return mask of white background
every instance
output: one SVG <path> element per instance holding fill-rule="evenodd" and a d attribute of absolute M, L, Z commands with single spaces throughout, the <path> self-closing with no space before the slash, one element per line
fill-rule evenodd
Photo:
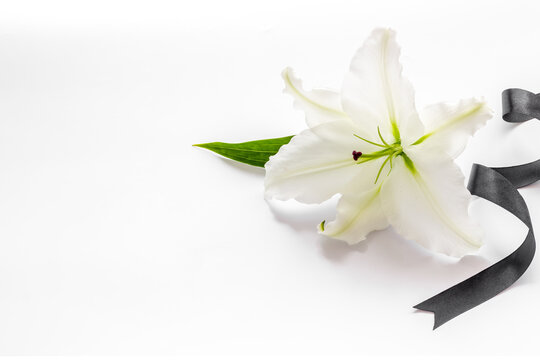
<path fill-rule="evenodd" d="M 397 29 L 405 72 L 416 87 L 418 106 L 483 94 L 497 113 L 458 160 L 467 176 L 472 162 L 500 166 L 528 162 L 540 157 L 540 124 L 535 120 L 518 126 L 501 122 L 500 91 L 513 86 L 540 92 L 539 3 L 516 1 L 369 1 L 296 2 L 292 0 L 264 2 L 237 1 L 146 1 L 0 1 L 0 354 L 178 355 L 184 358 L 321 358 L 334 359 L 382 356 L 487 355 L 520 356 L 540 354 L 536 325 L 540 318 L 540 284 L 538 258 L 514 287 L 432 332 L 433 314 L 414 310 L 412 306 L 501 259 L 521 243 L 526 229 L 514 217 L 483 200 L 475 200 L 470 212 L 486 231 L 485 245 L 477 256 L 468 256 L 458 261 L 430 253 L 396 235 L 391 229 L 374 233 L 363 243 L 351 246 L 317 235 L 315 227 L 322 219 L 332 219 L 336 198 L 321 206 L 304 206 L 291 202 L 265 202 L 263 194 L 264 171 L 221 159 L 190 144 L 214 141 L 236 142 L 294 134 L 304 128 L 303 113 L 293 110 L 291 99 L 282 93 L 281 69 L 291 65 L 309 86 L 326 86 L 338 89 L 352 55 L 374 26 L 388 26 Z M 523 188 L 536 228 L 540 228 L 540 185 Z"/>

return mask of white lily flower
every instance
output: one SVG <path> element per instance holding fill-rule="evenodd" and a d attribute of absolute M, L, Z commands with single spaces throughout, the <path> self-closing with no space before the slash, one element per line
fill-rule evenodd
<path fill-rule="evenodd" d="M 403 237 L 414 240 L 427 249 L 453 256 L 459 257 L 481 247 L 480 230 L 468 217 L 468 207 L 471 197 L 464 184 L 464 176 L 453 160 L 464 150 L 470 136 L 492 117 L 492 112 L 482 99 L 466 99 L 453 104 L 442 103 L 429 106 L 419 115 L 415 107 L 413 87 L 402 75 L 402 68 L 399 62 L 400 49 L 396 41 L 394 31 L 387 29 L 376 29 L 356 53 L 346 74 L 341 93 L 324 90 L 306 91 L 290 69 L 285 69 L 282 74 L 285 84 L 285 91 L 293 96 L 295 106 L 304 110 L 309 128 L 296 136 L 266 163 L 265 192 L 267 198 L 292 199 L 305 203 L 321 203 L 336 194 L 342 194 L 337 207 L 337 219 L 319 224 L 319 233 L 353 244 L 365 239 L 368 233 L 391 225 Z"/>

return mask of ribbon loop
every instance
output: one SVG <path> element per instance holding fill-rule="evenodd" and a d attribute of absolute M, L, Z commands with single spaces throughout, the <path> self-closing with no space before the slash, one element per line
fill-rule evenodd
<path fill-rule="evenodd" d="M 526 90 L 515 88 L 507 89 L 502 92 L 502 97 L 503 119 L 508 122 L 523 122 L 535 118 L 540 119 L 540 94 L 535 94 Z"/>

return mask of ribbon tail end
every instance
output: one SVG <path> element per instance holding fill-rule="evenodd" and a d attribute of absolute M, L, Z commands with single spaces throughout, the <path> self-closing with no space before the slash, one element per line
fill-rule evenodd
<path fill-rule="evenodd" d="M 429 312 L 432 312 L 434 316 L 434 321 L 433 330 L 437 329 L 439 327 L 451 319 L 444 319 L 437 310 L 430 307 L 427 304 L 423 304 L 426 302 L 423 302 L 412 307 L 418 310 Z"/>

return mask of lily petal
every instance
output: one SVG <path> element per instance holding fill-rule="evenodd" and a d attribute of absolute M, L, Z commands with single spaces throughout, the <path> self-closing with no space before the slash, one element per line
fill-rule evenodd
<path fill-rule="evenodd" d="M 394 167 L 390 176 L 385 182 L 381 191 L 381 203 L 390 223 L 403 237 L 414 240 L 424 247 L 433 251 L 443 253 L 451 256 L 460 257 L 475 250 L 481 246 L 479 227 L 472 223 L 468 216 L 468 206 L 472 197 L 464 186 L 464 176 L 449 156 L 444 153 L 430 154 L 422 153 L 420 157 L 414 150 L 410 150 L 406 156 L 400 156 L 394 163 Z"/>
<path fill-rule="evenodd" d="M 493 111 L 488 107 L 483 99 L 473 98 L 464 99 L 456 103 L 440 103 L 431 105 L 422 110 L 421 117 L 426 129 L 426 134 L 417 140 L 415 143 L 422 147 L 424 151 L 433 151 L 429 149 L 437 148 L 440 151 L 444 151 L 454 158 L 461 154 L 466 146 L 469 139 L 477 130 L 484 126 L 487 121 L 493 116 Z"/>
<path fill-rule="evenodd" d="M 366 239 L 366 235 L 374 230 L 380 230 L 388 227 L 388 222 L 385 214 L 382 208 L 379 195 L 382 186 L 380 185 L 370 190 L 358 193 L 350 192 L 343 195 L 338 204 L 336 219 L 330 222 L 324 222 L 319 225 L 319 233 L 333 238 L 343 240 L 350 244 L 354 244 Z"/>
<path fill-rule="evenodd" d="M 372 128 L 374 136 L 378 125 L 385 136 L 393 135 L 395 139 L 399 137 L 414 140 L 423 135 L 423 126 L 416 111 L 414 99 L 414 91 L 409 81 L 402 76 L 402 67 L 399 61 L 400 49 L 396 41 L 396 35 L 394 31 L 389 29 L 376 29 L 357 52 L 352 60 L 349 71 L 344 80 L 342 91 L 342 99 L 343 109 L 359 126 Z"/>
<path fill-rule="evenodd" d="M 284 92 L 290 94 L 294 99 L 294 107 L 304 111 L 306 116 L 306 122 L 309 127 L 313 127 L 326 122 L 338 120 L 348 119 L 347 114 L 342 110 L 341 103 L 341 97 L 340 93 L 323 89 L 314 89 L 310 91 L 304 90 L 300 79 L 296 77 L 291 67 L 283 70 L 282 75 L 285 85 Z"/>
<path fill-rule="evenodd" d="M 304 203 L 321 203 L 336 194 L 344 191 L 349 183 L 359 176 L 366 183 L 361 186 L 372 186 L 377 172 L 367 174 L 365 169 L 372 169 L 364 164 L 359 164 L 353 160 L 352 151 L 357 150 L 368 152 L 378 149 L 374 146 L 363 142 L 354 136 L 359 130 L 352 127 L 350 122 L 342 121 L 327 122 L 310 129 L 306 130 L 293 137 L 289 144 L 282 146 L 276 155 L 272 156 L 265 166 L 266 171 L 265 182 L 265 197 L 282 200 L 295 199 Z"/>

